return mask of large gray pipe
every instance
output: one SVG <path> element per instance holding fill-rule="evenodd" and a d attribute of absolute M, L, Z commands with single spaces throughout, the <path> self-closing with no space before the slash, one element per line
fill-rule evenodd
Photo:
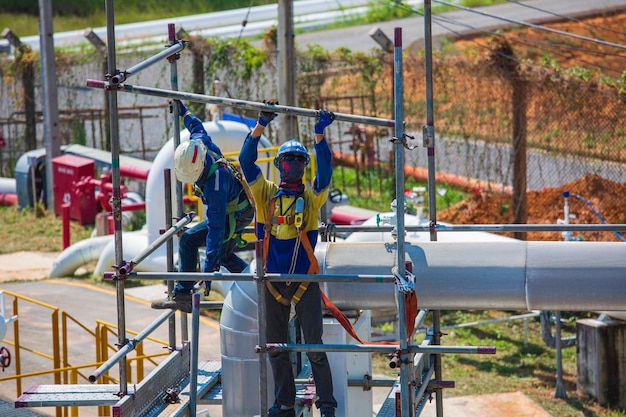
<path fill-rule="evenodd" d="M 435 309 L 468 309 L 592 311 L 611 310 L 626 311 L 626 244 L 603 242 L 527 242 L 513 240 L 504 242 L 426 242 L 405 244 L 406 260 L 412 262 L 416 280 L 416 291 L 420 308 Z M 395 258 L 391 244 L 365 242 L 361 243 L 331 243 L 319 244 L 316 250 L 323 274 L 390 274 Z M 374 309 L 395 307 L 392 284 L 324 283 L 324 290 L 331 300 L 341 309 Z"/>
<path fill-rule="evenodd" d="M 406 260 L 413 263 L 419 307 L 432 309 L 550 310 L 577 311 L 626 310 L 626 243 L 574 242 L 526 242 L 509 240 L 493 242 L 425 242 L 405 244 Z M 257 325 L 256 284 L 248 281 L 237 281 L 232 287 L 226 298 L 220 320 L 223 386 L 223 412 L 225 416 L 253 415 L 258 413 L 259 395 L 258 356 L 254 353 L 258 329 Z M 396 259 L 394 243 L 377 242 L 317 243 L 316 252 L 322 273 L 336 274 L 389 275 Z M 393 284 L 349 283 L 322 283 L 323 290 L 338 307 L 344 310 L 365 309 L 363 310 L 396 308 Z"/>

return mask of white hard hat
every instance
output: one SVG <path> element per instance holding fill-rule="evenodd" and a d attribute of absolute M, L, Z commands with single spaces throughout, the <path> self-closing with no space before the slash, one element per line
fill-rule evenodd
<path fill-rule="evenodd" d="M 174 155 L 174 163 L 176 178 L 183 183 L 193 183 L 198 180 L 204 169 L 206 153 L 206 149 L 203 143 L 197 140 L 190 140 L 180 144 L 176 149 Z"/>

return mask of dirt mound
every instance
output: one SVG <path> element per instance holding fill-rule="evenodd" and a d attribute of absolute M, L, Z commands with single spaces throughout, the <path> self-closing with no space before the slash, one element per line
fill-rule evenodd
<path fill-rule="evenodd" d="M 564 219 L 565 192 L 569 192 L 570 214 L 576 217 L 570 219 L 570 224 L 626 224 L 626 183 L 619 183 L 608 180 L 594 174 L 590 174 L 557 188 L 545 189 L 541 191 L 531 191 L 527 193 L 528 209 L 528 224 L 556 224 L 558 219 Z M 456 224 L 511 224 L 513 220 L 513 211 L 512 196 L 505 194 L 494 194 L 476 190 L 474 194 L 451 208 L 438 212 L 437 217 L 438 221 Z M 585 241 L 623 241 L 613 232 L 574 232 L 574 236 Z M 563 237 L 560 232 L 529 232 L 526 240 L 562 241 Z M 504 235 L 512 237 L 513 233 L 503 233 Z M 625 232 L 617 232 L 624 236 Z"/>

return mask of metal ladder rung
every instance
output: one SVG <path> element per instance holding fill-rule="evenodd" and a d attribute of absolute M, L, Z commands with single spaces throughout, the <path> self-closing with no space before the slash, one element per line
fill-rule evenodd
<path fill-rule="evenodd" d="M 113 405 L 119 401 L 120 386 L 109 384 L 82 384 L 66 385 L 56 384 L 54 385 L 34 385 L 28 388 L 14 403 L 15 408 L 58 406 L 100 406 Z M 133 394 L 131 386 L 129 387 L 129 394 Z"/>

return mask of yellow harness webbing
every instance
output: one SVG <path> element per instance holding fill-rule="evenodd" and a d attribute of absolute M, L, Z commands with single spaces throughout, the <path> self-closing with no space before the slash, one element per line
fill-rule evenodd
<path fill-rule="evenodd" d="M 288 299 L 282 296 L 278 290 L 274 287 L 272 283 L 268 280 L 266 284 L 267 289 L 278 302 L 288 307 L 293 301 L 294 305 L 298 303 L 308 288 L 309 282 L 301 282 L 291 299 Z M 300 227 L 298 231 L 300 239 L 309 259 L 310 263 L 307 274 L 317 274 L 320 272 L 318 262 L 316 258 L 306 231 L 304 227 Z M 264 229 L 266 235 L 263 246 L 264 258 L 267 263 L 267 257 L 269 249 L 269 235 L 271 232 L 272 222 L 277 217 L 273 215 L 276 205 L 276 196 L 270 201 Z"/>

